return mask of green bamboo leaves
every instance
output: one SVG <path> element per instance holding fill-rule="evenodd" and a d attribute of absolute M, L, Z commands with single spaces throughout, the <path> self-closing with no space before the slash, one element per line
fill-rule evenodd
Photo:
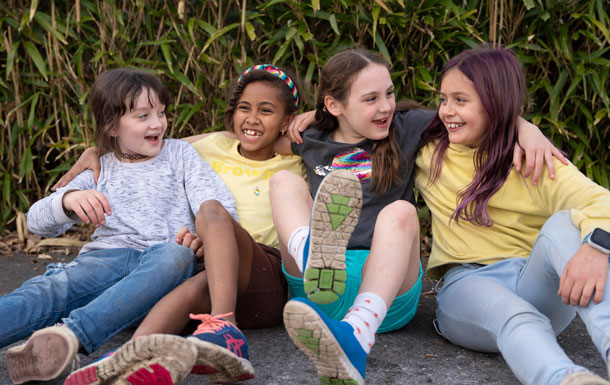
<path fill-rule="evenodd" d="M 487 41 L 509 45 L 520 57 L 528 78 L 528 100 L 524 115 L 539 126 L 559 147 L 568 152 L 571 161 L 599 184 L 610 188 L 610 103 L 608 78 L 610 67 L 610 20 L 604 0 L 566 1 L 527 0 L 512 2 L 502 0 L 478 1 L 422 0 L 418 1 L 380 0 L 365 2 L 354 0 L 269 0 L 129 1 L 4 0 L 0 6 L 0 179 L 2 195 L 0 210 L 0 231 L 13 224 L 16 213 L 26 211 L 30 203 L 44 195 L 58 175 L 66 171 L 83 149 L 93 144 L 93 121 L 86 103 L 89 88 L 100 71 L 119 66 L 146 67 L 159 74 L 172 92 L 169 136 L 178 137 L 223 128 L 224 101 L 236 75 L 254 63 L 267 62 L 290 68 L 302 82 L 302 110 L 312 109 L 320 68 L 336 51 L 357 45 L 380 52 L 391 63 L 397 98 L 411 98 L 435 109 L 439 70 L 449 58 L 464 49 Z"/>

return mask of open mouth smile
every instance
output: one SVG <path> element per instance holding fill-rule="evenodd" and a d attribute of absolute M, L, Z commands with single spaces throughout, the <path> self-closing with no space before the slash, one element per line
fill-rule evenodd
<path fill-rule="evenodd" d="M 250 137 L 259 137 L 263 135 L 263 133 L 257 130 L 247 129 L 242 129 L 242 132 L 245 136 Z"/>

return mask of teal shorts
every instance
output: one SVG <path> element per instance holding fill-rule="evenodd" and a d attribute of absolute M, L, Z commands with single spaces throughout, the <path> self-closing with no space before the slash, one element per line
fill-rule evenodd
<path fill-rule="evenodd" d="M 368 250 L 347 250 L 346 254 L 347 276 L 346 288 L 344 294 L 335 302 L 331 304 L 317 304 L 318 308 L 331 318 L 337 320 L 343 319 L 348 310 L 353 304 L 362 283 L 362 269 L 370 251 Z M 397 330 L 403 327 L 412 319 L 415 314 L 421 293 L 423 271 L 420 263 L 418 279 L 411 289 L 407 292 L 395 298 L 390 307 L 385 318 L 377 332 L 378 333 L 383 333 Z M 299 297 L 306 298 L 303 286 L 303 278 L 291 276 L 287 273 L 282 264 L 282 270 L 286 278 L 291 298 Z"/>

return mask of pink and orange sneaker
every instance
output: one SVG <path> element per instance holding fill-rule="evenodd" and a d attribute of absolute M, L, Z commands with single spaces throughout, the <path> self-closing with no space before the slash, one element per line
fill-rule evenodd
<path fill-rule="evenodd" d="M 197 347 L 197 360 L 191 373 L 207 375 L 213 383 L 228 383 L 246 380 L 254 378 L 254 370 L 249 360 L 247 340 L 239 329 L 231 323 L 223 319 L 228 314 L 213 316 L 206 314 L 197 315 L 191 314 L 190 318 L 202 321 L 194 334 L 186 338 Z"/>
<path fill-rule="evenodd" d="M 93 363 L 71 373 L 67 378 L 63 385 L 124 384 L 146 384 L 173 385 L 184 379 L 190 372 L 195 362 L 197 355 L 197 350 L 193 344 L 179 336 L 159 334 L 153 334 L 128 341 L 115 351 L 109 352 Z"/>

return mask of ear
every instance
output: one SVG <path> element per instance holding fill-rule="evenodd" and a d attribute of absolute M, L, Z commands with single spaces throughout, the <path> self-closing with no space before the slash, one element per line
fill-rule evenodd
<path fill-rule="evenodd" d="M 324 104 L 326 108 L 329 113 L 336 117 L 342 115 L 342 104 L 331 96 L 327 94 L 324 98 Z"/>
<path fill-rule="evenodd" d="M 297 113 L 293 113 L 291 114 L 286 116 L 283 121 L 280 130 L 280 135 L 284 135 L 285 134 L 287 129 L 294 118 L 296 114 Z"/>
<path fill-rule="evenodd" d="M 113 127 L 108 130 L 108 132 L 110 137 L 116 137 L 114 138 L 118 137 L 118 132 L 117 132 L 118 130 L 114 127 Z"/>

